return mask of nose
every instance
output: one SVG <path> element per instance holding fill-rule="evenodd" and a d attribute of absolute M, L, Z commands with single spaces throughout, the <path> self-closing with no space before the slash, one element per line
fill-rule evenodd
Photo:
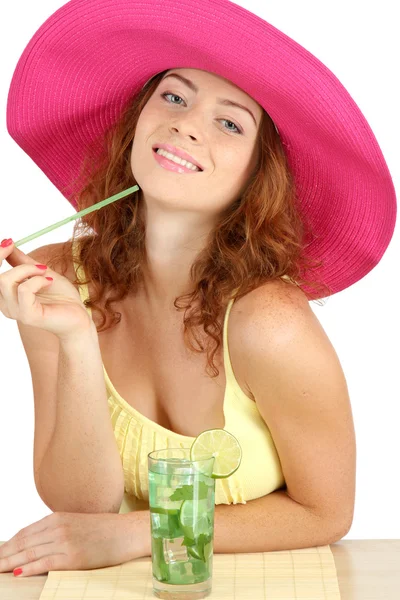
<path fill-rule="evenodd" d="M 192 141 L 196 141 L 200 142 L 202 138 L 202 127 L 204 115 L 201 110 L 192 110 L 183 114 L 183 113 L 178 116 L 170 127 L 171 132 L 180 134 L 184 137 L 189 137 Z"/>
<path fill-rule="evenodd" d="M 195 136 L 189 133 L 190 134 L 185 134 L 184 132 L 184 128 L 180 127 L 180 128 L 175 126 L 171 126 L 169 131 L 180 134 L 184 137 L 186 137 L 186 135 L 193 141 L 197 141 L 198 138 Z"/>

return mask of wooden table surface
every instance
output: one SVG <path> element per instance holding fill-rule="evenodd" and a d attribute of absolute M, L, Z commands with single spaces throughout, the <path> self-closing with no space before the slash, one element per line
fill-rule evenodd
<path fill-rule="evenodd" d="M 400 600 L 400 540 L 342 540 L 330 546 L 334 557 L 341 596 L 341 600 Z M 46 580 L 46 575 L 29 577 L 21 579 L 14 577 L 13 573 L 0 573 L 0 600 L 38 600 Z"/>

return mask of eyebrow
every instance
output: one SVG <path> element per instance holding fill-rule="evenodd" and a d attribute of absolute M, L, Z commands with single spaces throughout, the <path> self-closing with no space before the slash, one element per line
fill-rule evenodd
<path fill-rule="evenodd" d="M 255 118 L 252 112 L 245 106 L 236 102 L 232 101 L 228 99 L 217 98 L 217 102 L 222 105 L 233 106 L 237 107 L 249 113 L 251 116 L 257 128 L 257 123 Z M 175 73 L 170 73 L 164 77 L 162 81 L 169 77 L 174 77 L 176 78 L 185 84 L 193 91 L 197 93 L 199 88 L 190 80 L 182 76 Z"/>

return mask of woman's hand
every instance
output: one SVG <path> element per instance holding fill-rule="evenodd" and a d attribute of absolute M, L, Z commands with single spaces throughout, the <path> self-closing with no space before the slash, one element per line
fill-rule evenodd
<path fill-rule="evenodd" d="M 0 267 L 5 259 L 13 268 L 0 275 L 0 310 L 7 318 L 14 319 L 28 325 L 46 330 L 55 334 L 60 338 L 68 338 L 91 327 L 93 322 L 80 298 L 79 292 L 67 278 L 48 268 L 42 269 L 38 267 L 35 260 L 15 247 L 13 243 L 9 244 L 4 240 L 0 247 Z M 45 277 L 52 277 L 51 281 Z"/>
<path fill-rule="evenodd" d="M 54 570 L 85 570 L 117 565 L 146 555 L 147 541 L 150 537 L 150 520 L 146 518 L 143 511 L 124 514 L 102 513 L 97 514 L 57 512 L 51 514 L 21 530 L 13 537 L 0 547 L 0 573 L 22 568 L 21 576 L 28 576 L 44 574 Z"/>

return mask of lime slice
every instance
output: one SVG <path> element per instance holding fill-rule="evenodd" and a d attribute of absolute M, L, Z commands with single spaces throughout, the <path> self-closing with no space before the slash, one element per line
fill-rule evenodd
<path fill-rule="evenodd" d="M 241 446 L 236 438 L 224 429 L 212 429 L 202 432 L 193 442 L 190 451 L 190 460 L 195 461 L 214 456 L 215 458 L 212 477 L 216 479 L 230 477 L 239 467 L 241 462 L 242 454 Z"/>
<path fill-rule="evenodd" d="M 207 516 L 208 504 L 208 499 L 204 500 L 195 501 L 191 500 L 186 500 L 182 503 L 179 518 L 183 530 L 186 536 L 194 539 L 203 533 L 210 533 L 211 525 Z"/>
<path fill-rule="evenodd" d="M 157 514 L 170 515 L 178 515 L 179 513 L 179 509 L 177 508 L 168 508 L 157 506 L 153 506 L 155 507 L 150 507 L 150 511 Z"/>

